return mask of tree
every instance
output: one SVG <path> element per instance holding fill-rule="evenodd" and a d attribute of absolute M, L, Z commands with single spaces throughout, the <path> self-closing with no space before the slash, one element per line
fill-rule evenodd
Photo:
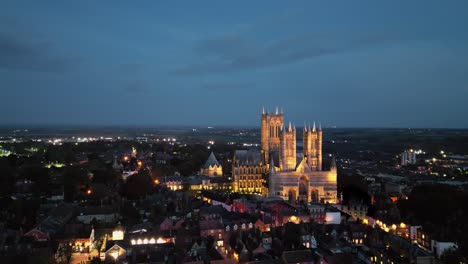
<path fill-rule="evenodd" d="M 229 243 L 230 247 L 234 249 L 237 243 L 238 237 L 237 233 L 235 231 L 234 234 L 233 232 L 229 238 Z"/>
<path fill-rule="evenodd" d="M 446 264 L 455 263 L 466 263 L 466 259 L 462 256 L 461 252 L 458 250 L 448 249 L 450 250 L 446 250 L 441 256 L 441 259 L 443 263 L 448 263 Z"/>
<path fill-rule="evenodd" d="M 213 236 L 209 235 L 207 238 L 207 244 L 206 242 L 207 250 L 208 250 L 212 248 L 214 244 L 215 240 Z"/>
<path fill-rule="evenodd" d="M 10 194 L 14 192 L 15 174 L 16 159 L 13 161 L 9 158 L 15 155 L 10 155 L 6 158 L 1 158 L 0 161 L 0 196 L 2 196 Z"/>
<path fill-rule="evenodd" d="M 284 225 L 285 234 L 284 235 L 284 240 L 285 246 L 291 248 L 295 248 L 299 247 L 300 243 L 300 240 L 301 226 L 297 224 L 292 223 L 288 223 Z"/>
<path fill-rule="evenodd" d="M 145 196 L 153 191 L 153 184 L 152 179 L 148 171 L 146 170 L 140 170 L 138 173 L 133 175 L 128 178 L 126 185 L 126 193 L 129 199 L 138 199 Z"/>
<path fill-rule="evenodd" d="M 86 175 L 85 171 L 81 168 L 77 166 L 73 166 L 71 167 L 67 167 L 64 174 L 64 198 L 66 202 L 73 202 L 77 197 L 80 191 L 80 184 L 86 179 Z"/>
<path fill-rule="evenodd" d="M 103 242 L 103 239 L 98 239 L 94 241 L 94 245 L 93 245 L 96 250 L 97 248 L 98 254 L 101 252 L 101 248 L 103 244 L 104 240 Z"/>

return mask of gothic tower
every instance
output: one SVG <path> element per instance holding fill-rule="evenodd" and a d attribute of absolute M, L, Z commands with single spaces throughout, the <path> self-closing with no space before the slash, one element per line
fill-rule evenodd
<path fill-rule="evenodd" d="M 317 169 L 318 171 L 322 171 L 322 136 L 322 131 L 321 124 L 319 124 L 318 134 L 317 145 L 317 160 L 318 158 L 317 165 Z"/>
<path fill-rule="evenodd" d="M 291 127 L 291 123 L 290 121 L 288 129 L 282 127 L 280 145 L 280 167 L 281 171 L 294 170 L 296 166 L 296 129 Z"/>
<path fill-rule="evenodd" d="M 320 126 L 317 132 L 315 121 L 311 130 L 310 125 L 308 129 L 304 125 L 303 138 L 303 144 L 304 156 L 306 156 L 308 160 L 312 170 L 322 171 L 322 131 Z"/>
<path fill-rule="evenodd" d="M 264 110 L 262 114 L 261 131 L 261 138 L 262 150 L 264 155 L 265 161 L 268 161 L 270 157 L 269 156 L 270 152 L 279 151 L 280 145 L 281 129 L 284 125 L 284 117 L 283 113 L 278 111 L 278 107 L 277 106 L 275 114 L 270 114 Z"/>

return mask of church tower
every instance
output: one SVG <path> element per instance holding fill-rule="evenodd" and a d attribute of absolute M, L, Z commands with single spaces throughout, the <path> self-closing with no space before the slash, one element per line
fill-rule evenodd
<path fill-rule="evenodd" d="M 284 117 L 283 113 L 278 111 L 278 107 L 276 107 L 275 114 L 270 114 L 263 109 L 261 127 L 261 138 L 262 150 L 265 160 L 268 161 L 270 157 L 269 154 L 275 151 L 279 151 L 280 147 L 281 129 L 284 125 Z"/>
<path fill-rule="evenodd" d="M 322 128 L 320 123 L 319 125 L 318 133 L 317 144 L 317 169 L 318 171 L 322 171 Z"/>
<path fill-rule="evenodd" d="M 296 129 L 291 127 L 291 123 L 290 121 L 288 129 L 282 127 L 280 145 L 280 167 L 281 171 L 287 171 L 287 170 L 291 171 L 295 169 L 296 165 Z"/>
<path fill-rule="evenodd" d="M 303 137 L 303 144 L 304 156 L 306 156 L 308 160 L 312 170 L 321 171 L 322 169 L 322 131 L 320 126 L 317 132 L 315 121 L 312 128 L 304 126 Z"/>

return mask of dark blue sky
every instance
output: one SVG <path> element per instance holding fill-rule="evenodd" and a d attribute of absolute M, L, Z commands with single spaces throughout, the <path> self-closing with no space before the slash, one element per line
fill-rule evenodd
<path fill-rule="evenodd" d="M 276 105 L 282 106 L 288 120 L 301 124 L 306 120 L 347 127 L 468 127 L 468 1 L 361 1 L 164 1 L 25 1 L 11 0 L 0 3 L 0 52 L 1 124 L 144 125 L 259 125 L 262 106 L 266 106 L 272 111 Z"/>

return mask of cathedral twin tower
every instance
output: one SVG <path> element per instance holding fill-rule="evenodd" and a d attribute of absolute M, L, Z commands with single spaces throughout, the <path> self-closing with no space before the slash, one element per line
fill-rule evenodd
<path fill-rule="evenodd" d="M 316 128 L 315 123 L 312 128 L 304 126 L 303 135 L 303 153 L 297 153 L 296 128 L 289 123 L 288 128 L 284 124 L 284 114 L 277 109 L 273 115 L 263 111 L 261 118 L 261 149 L 236 150 L 234 154 L 232 171 L 233 179 L 233 191 L 244 193 L 261 193 L 270 197 L 280 198 L 292 202 L 304 201 L 309 202 L 324 202 L 335 203 L 337 196 L 337 169 L 333 159 L 329 171 L 323 171 L 322 166 L 322 128 Z M 268 182 L 267 187 L 263 185 L 264 175 Z"/>
<path fill-rule="evenodd" d="M 303 153 L 297 153 L 296 127 L 290 123 L 287 128 L 284 124 L 284 115 L 276 107 L 276 112 L 272 114 L 263 111 L 261 119 L 261 141 L 262 153 L 266 164 L 269 170 L 268 177 L 268 192 L 270 197 L 277 197 L 294 202 L 300 201 L 313 202 L 328 202 L 332 203 L 336 202 L 337 194 L 337 169 L 333 158 L 329 171 L 322 170 L 322 144 L 323 136 L 321 126 L 317 129 L 314 121 L 313 127 L 304 125 L 303 132 Z"/>
<path fill-rule="evenodd" d="M 276 109 L 275 114 L 270 114 L 264 110 L 263 111 L 261 121 L 261 142 L 262 150 L 264 154 L 266 162 L 270 162 L 270 153 L 279 152 L 279 164 L 280 170 L 294 170 L 297 164 L 296 139 L 296 130 L 295 125 L 291 127 L 291 121 L 287 129 L 284 124 L 284 114 Z M 303 155 L 308 158 L 313 171 L 322 171 L 322 130 L 320 126 L 317 131 L 315 121 L 312 129 L 304 124 L 303 135 Z"/>

